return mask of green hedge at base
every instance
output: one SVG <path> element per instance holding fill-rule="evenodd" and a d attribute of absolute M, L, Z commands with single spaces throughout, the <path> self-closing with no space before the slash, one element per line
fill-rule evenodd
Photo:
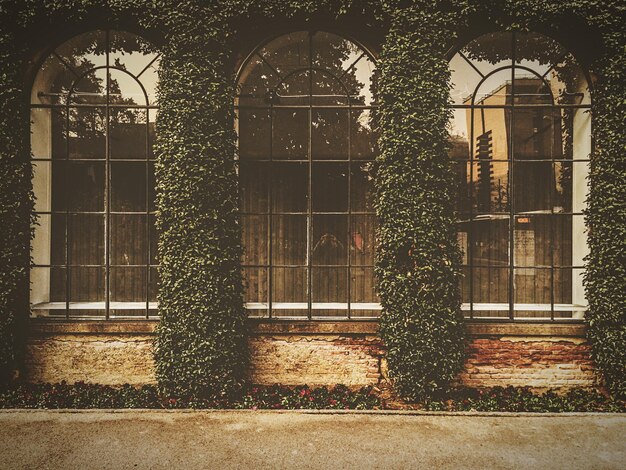
<path fill-rule="evenodd" d="M 17 385 L 0 390 L 0 409 L 224 409 L 279 410 L 310 409 L 341 410 L 381 410 L 394 409 L 440 411 L 527 412 L 626 412 L 626 403 L 606 396 L 594 390 L 574 389 L 562 394 L 551 391 L 539 394 L 527 388 L 497 387 L 486 389 L 456 388 L 435 397 L 411 403 L 400 401 L 373 387 L 351 388 L 341 385 L 332 387 L 284 386 L 279 385 L 246 387 L 237 399 L 196 397 L 189 395 L 178 396 L 165 394 L 156 386 L 146 385 L 138 387 L 127 385 L 116 387 L 95 384 L 73 383 Z"/>
<path fill-rule="evenodd" d="M 623 4 L 602 1 L 508 0 L 500 2 L 477 0 L 358 1 L 340 0 L 283 2 L 276 0 L 253 1 L 149 0 L 12 0 L 0 4 L 0 228 L 0 379 L 8 381 L 19 364 L 25 340 L 24 324 L 28 315 L 27 297 L 29 224 L 33 198 L 29 182 L 32 171 L 28 162 L 28 90 L 24 89 L 23 72 L 43 31 L 107 28 L 147 31 L 163 39 L 157 150 L 157 219 L 161 233 L 159 256 L 161 264 L 160 311 L 162 316 L 156 347 L 156 370 L 161 385 L 165 390 L 215 396 L 230 395 L 243 387 L 248 360 L 239 258 L 241 246 L 237 212 L 237 184 L 234 164 L 235 144 L 232 128 L 233 58 L 240 36 L 250 37 L 249 25 L 283 18 L 286 28 L 306 29 L 310 25 L 373 25 L 389 30 L 383 45 L 379 88 L 381 147 L 376 184 L 376 207 L 380 222 L 376 271 L 383 308 L 381 331 L 386 344 L 391 377 L 402 394 L 412 399 L 445 389 L 463 362 L 463 337 L 458 286 L 460 257 L 455 240 L 455 220 L 451 198 L 452 174 L 446 160 L 447 89 L 449 78 L 446 52 L 457 36 L 470 38 L 488 30 L 535 30 L 548 34 L 560 28 L 580 28 L 599 37 L 603 53 L 587 64 L 599 79 L 593 97 L 595 153 L 592 159 L 589 205 L 590 247 L 586 284 L 590 307 L 587 318 L 594 357 L 613 393 L 625 394 L 626 312 L 626 205 L 624 43 Z"/>

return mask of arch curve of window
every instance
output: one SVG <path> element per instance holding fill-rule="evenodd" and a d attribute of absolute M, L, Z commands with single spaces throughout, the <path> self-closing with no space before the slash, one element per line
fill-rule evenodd
<path fill-rule="evenodd" d="M 39 68 L 31 90 L 31 148 L 34 172 L 33 187 L 36 199 L 35 209 L 38 220 L 31 249 L 34 264 L 31 270 L 31 311 L 34 316 L 58 316 L 68 318 L 138 318 L 156 314 L 157 269 L 154 194 L 153 146 L 157 108 L 155 97 L 160 53 L 154 46 L 136 34 L 113 30 L 96 30 L 79 35 L 61 44 L 50 53 Z"/>
<path fill-rule="evenodd" d="M 583 211 L 585 207 L 589 158 L 591 151 L 590 85 L 586 74 L 573 55 L 552 38 L 536 33 L 497 32 L 478 37 L 459 50 L 451 60 L 453 117 L 450 124 L 451 156 L 459 182 L 457 201 L 459 243 L 463 252 L 463 267 L 465 274 L 462 286 L 463 308 L 469 318 L 560 320 L 582 318 L 587 305 L 582 284 L 585 256 L 587 252 Z"/>

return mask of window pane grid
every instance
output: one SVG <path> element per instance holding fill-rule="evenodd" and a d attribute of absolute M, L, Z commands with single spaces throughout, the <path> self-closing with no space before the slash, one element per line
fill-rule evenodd
<path fill-rule="evenodd" d="M 365 312 L 376 309 L 377 302 L 353 301 L 353 286 L 363 290 L 363 284 L 354 277 L 361 272 L 353 267 L 352 250 L 362 248 L 361 234 L 352 234 L 353 215 L 372 216 L 374 210 L 355 210 L 354 203 L 352 161 L 365 165 L 374 160 L 374 155 L 354 158 L 352 129 L 356 111 L 367 112 L 376 107 L 355 105 L 350 101 L 336 105 L 318 105 L 322 100 L 335 99 L 333 94 L 319 95 L 314 90 L 334 85 L 317 82 L 313 72 L 315 33 L 297 33 L 306 43 L 305 63 L 300 64 L 303 83 L 297 86 L 308 91 L 280 95 L 282 84 L 267 87 L 267 102 L 264 106 L 242 104 L 250 95 L 239 95 L 235 102 L 240 148 L 239 166 L 243 193 L 242 208 L 246 254 L 242 263 L 247 282 L 246 304 L 251 316 L 272 318 L 323 319 L 351 319 L 353 310 Z M 265 237 L 268 263 L 252 263 L 249 255 L 260 251 L 249 245 L 261 243 L 257 236 L 262 231 Z M 275 176 L 268 184 L 251 180 L 249 174 L 255 173 L 262 178 L 266 171 Z M 267 229 L 247 228 L 256 217 L 265 217 Z M 276 60 L 274 56 L 264 61 L 267 66 Z M 284 104 L 290 100 L 301 100 L 300 104 Z M 278 74 L 283 65 L 279 64 L 272 68 Z M 358 267 L 361 271 L 372 266 L 368 264 Z M 260 140 L 254 146 L 253 136 Z M 265 171 L 259 164 L 268 166 Z M 266 146 L 267 154 L 261 149 Z"/>
<path fill-rule="evenodd" d="M 509 66 L 498 70 L 510 69 L 508 101 L 486 106 L 484 101 L 468 105 L 456 103 L 453 107 L 457 127 L 460 111 L 468 114 L 469 155 L 461 159 L 458 141 L 454 141 L 451 161 L 456 165 L 457 176 L 463 180 L 459 195 L 459 242 L 462 248 L 464 277 L 462 284 L 463 309 L 469 318 L 511 320 L 557 320 L 578 319 L 587 307 L 581 292 L 580 274 L 583 270 L 581 252 L 585 252 L 582 230 L 584 226 L 582 198 L 577 196 L 584 187 L 589 158 L 588 152 L 581 155 L 567 139 L 572 137 L 572 120 L 563 127 L 564 120 L 573 118 L 571 112 L 584 112 L 590 105 L 541 104 L 519 103 L 516 98 L 518 91 L 532 82 L 527 78 L 520 79 L 517 70 L 533 71 L 529 68 L 516 66 L 515 49 L 515 33 L 510 36 L 512 54 Z M 486 127 L 485 117 L 502 112 L 506 158 L 499 157 L 502 140 L 497 121 Z M 493 182 L 497 175 L 503 175 L 504 181 L 501 191 Z M 549 148 L 550 158 L 540 157 Z M 551 122 L 561 125 L 555 132 Z M 489 77 L 478 71 L 485 81 Z M 546 128 L 554 134 L 544 134 Z M 497 164 L 506 165 L 497 170 Z M 509 233 L 503 238 L 504 229 Z"/>
<path fill-rule="evenodd" d="M 42 174 L 48 181 L 34 183 L 37 199 L 48 209 L 35 212 L 38 217 L 51 217 L 39 231 L 43 234 L 42 242 L 33 247 L 34 253 L 41 252 L 51 260 L 64 251 L 63 263 L 35 263 L 32 272 L 31 308 L 34 315 L 62 315 L 66 318 L 133 318 L 154 316 L 156 312 L 156 282 L 158 265 L 153 255 L 154 190 L 151 186 L 153 169 L 150 163 L 155 105 L 135 105 L 127 91 L 134 86 L 142 98 L 147 97 L 146 90 L 135 75 L 110 63 L 109 35 L 118 33 L 106 31 L 100 39 L 105 42 L 105 63 L 95 70 L 102 70 L 103 80 L 85 86 L 99 87 L 105 100 L 97 106 L 75 103 L 70 99 L 49 105 L 33 103 L 31 109 L 35 112 L 49 111 L 64 116 L 64 129 L 55 128 L 53 121 L 33 123 L 33 160 L 36 174 L 38 162 L 51 162 L 47 174 Z M 56 96 L 71 98 L 76 84 L 68 85 L 62 94 L 38 92 L 37 99 L 47 99 Z M 92 181 L 100 167 L 102 174 L 101 186 L 94 187 Z M 53 228 L 61 222 L 64 226 L 62 240 Z M 119 150 L 131 152 L 128 158 L 117 158 Z M 77 99 L 91 99 L 81 89 Z M 126 40 L 131 44 L 136 36 L 120 33 L 127 35 Z M 73 57 L 63 64 L 70 69 Z M 99 263 L 88 262 L 97 259 L 88 253 L 97 254 Z M 63 151 L 56 145 L 55 141 L 64 143 Z M 73 201 L 78 201 L 80 207 L 72 209 Z M 133 51 L 125 57 L 132 63 Z M 100 225 L 94 226 L 89 220 L 98 220 Z M 86 34 L 70 41 L 82 41 Z M 101 206 L 100 210 L 89 210 L 95 205 Z M 91 191 L 85 199 L 84 188 Z M 83 120 L 80 113 L 90 113 Z M 148 66 L 157 60 L 156 54 Z M 86 159 L 80 155 L 94 156 Z M 85 164 L 84 170 L 77 165 Z"/>

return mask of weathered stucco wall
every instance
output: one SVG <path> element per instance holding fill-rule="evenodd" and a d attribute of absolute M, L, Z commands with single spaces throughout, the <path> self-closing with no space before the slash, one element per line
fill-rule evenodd
<path fill-rule="evenodd" d="M 116 335 L 112 334 L 86 335 L 75 334 L 69 335 L 60 334 L 51 336 L 33 337 L 28 341 L 25 362 L 25 380 L 33 382 L 59 382 L 64 380 L 70 383 L 80 381 L 105 384 L 142 384 L 154 382 L 154 364 L 152 354 L 153 335 Z"/>
<path fill-rule="evenodd" d="M 353 386 L 379 383 L 385 379 L 384 350 L 378 337 L 373 334 L 256 334 L 251 337 L 250 344 L 252 360 L 250 373 L 253 383 L 266 384 L 278 383 L 287 384 L 332 385 L 340 383 Z M 474 338 L 470 341 L 465 371 L 458 377 L 461 384 L 477 387 L 502 386 L 510 385 L 549 388 L 588 387 L 598 385 L 586 340 L 578 337 L 538 336 L 491 336 Z M 35 336 L 30 339 L 27 350 L 25 380 L 35 382 L 83 381 L 107 384 L 141 384 L 154 382 L 151 334 L 100 334 L 59 334 Z"/>
<path fill-rule="evenodd" d="M 252 354 L 251 369 L 251 378 L 253 382 L 263 384 L 279 383 L 286 384 L 331 385 L 338 384 L 353 385 L 376 384 L 381 378 L 381 360 L 383 352 L 379 339 L 375 336 L 364 335 L 352 336 L 322 335 L 290 335 L 288 336 L 258 336 L 251 338 L 250 345 Z"/>

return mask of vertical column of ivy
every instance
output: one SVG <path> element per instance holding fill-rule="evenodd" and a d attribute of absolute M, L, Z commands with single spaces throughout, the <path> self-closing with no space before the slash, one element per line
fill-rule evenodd
<path fill-rule="evenodd" d="M 398 392 L 408 398 L 413 399 L 444 389 L 462 367 L 464 346 L 462 318 L 460 314 L 459 272 L 460 256 L 457 244 L 453 203 L 454 178 L 447 157 L 447 124 L 451 114 L 447 107 L 450 75 L 445 50 L 451 37 L 449 16 L 432 5 L 418 5 L 414 7 L 396 11 L 383 49 L 379 90 L 380 106 L 381 153 L 377 175 L 377 198 L 376 207 L 379 219 L 377 273 L 383 310 L 380 331 L 387 348 L 389 371 Z"/>
<path fill-rule="evenodd" d="M 247 348 L 240 267 L 240 228 L 238 224 L 238 202 L 232 107 L 233 89 L 230 74 L 224 70 L 230 54 L 226 46 L 226 30 L 220 26 L 224 22 L 217 12 L 208 11 L 192 2 L 180 2 L 164 13 L 169 34 L 162 56 L 159 89 L 160 110 L 157 123 L 157 204 L 158 210 L 160 275 L 159 308 L 161 320 L 158 327 L 155 356 L 157 378 L 162 387 L 171 393 L 210 396 L 226 395 L 236 391 L 244 379 L 247 368 Z"/>
<path fill-rule="evenodd" d="M 595 153 L 591 158 L 590 189 L 586 214 L 590 251 L 587 261 L 587 271 L 585 280 L 589 309 L 586 313 L 586 319 L 593 357 L 603 374 L 607 387 L 618 397 L 626 398 L 626 133 L 623 128 L 626 121 L 626 85 L 623 80 L 626 75 L 626 33 L 617 11 L 610 15 L 606 5 L 601 11 L 606 14 L 601 17 L 612 24 L 604 24 L 606 52 L 600 60 L 600 77 L 594 96 L 592 112 L 595 142 Z"/>
<path fill-rule="evenodd" d="M 23 332 L 28 313 L 28 280 L 30 229 L 30 216 L 32 205 L 31 182 L 31 168 L 29 158 L 28 112 L 23 93 L 22 70 L 18 52 L 14 48 L 16 42 L 13 34 L 7 29 L 9 24 L 4 17 L 0 16 L 3 27 L 0 27 L 0 209 L 0 383 L 9 381 L 18 367 L 23 348 L 24 336 Z"/>

